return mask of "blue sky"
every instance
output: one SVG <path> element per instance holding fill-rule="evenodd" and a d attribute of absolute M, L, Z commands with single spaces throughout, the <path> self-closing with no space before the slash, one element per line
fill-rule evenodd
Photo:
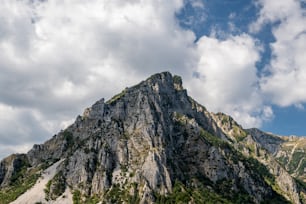
<path fill-rule="evenodd" d="M 185 87 L 190 95 L 213 112 L 223 112 L 229 114 L 245 128 L 255 127 L 282 135 L 306 135 L 305 121 L 306 83 L 306 0 L 284 0 L 280 1 L 262 0 L 171 0 L 163 1 L 149 0 L 145 1 L 139 0 L 55 0 L 51 1 L 29 0 L 3 0 L 0 7 L 0 158 L 14 152 L 26 152 L 36 143 L 42 143 L 74 121 L 77 115 L 102 97 L 106 100 L 126 87 L 131 86 L 157 72 L 168 71 L 183 77 Z"/>
<path fill-rule="evenodd" d="M 198 6 L 198 7 L 193 6 L 193 1 L 185 1 L 186 3 L 185 7 L 179 12 L 177 16 L 181 22 L 181 26 L 187 29 L 192 29 L 195 33 L 198 39 L 199 38 L 204 35 L 210 35 L 211 31 L 216 28 L 222 30 L 226 33 L 233 33 L 235 34 L 243 32 L 248 32 L 248 28 L 249 24 L 256 20 L 258 9 L 252 1 L 235 0 L 231 1 L 223 1 L 219 0 L 215 1 L 206 1 L 196 1 L 203 3 L 203 7 Z M 228 23 L 232 23 L 237 26 L 237 30 L 233 32 L 230 27 Z M 193 19 L 191 24 L 187 19 Z M 199 21 L 200 18 L 204 19 Z"/>
<path fill-rule="evenodd" d="M 256 64 L 259 77 L 270 73 L 265 71 L 265 67 L 269 65 L 272 55 L 270 44 L 276 41 L 276 40 L 272 32 L 273 28 L 278 26 L 282 21 L 270 22 L 262 26 L 262 28 L 256 33 L 250 31 L 250 25 L 255 22 L 259 15 L 261 6 L 256 1 L 234 0 L 221 1 L 223 0 L 211 1 L 203 0 L 201 1 L 185 1 L 186 3 L 185 7 L 177 14 L 180 24 L 183 28 L 192 30 L 195 34 L 197 40 L 204 36 L 209 36 L 216 28 L 221 34 L 218 38 L 222 39 L 226 35 L 238 35 L 242 33 L 247 33 L 261 42 L 264 49 L 261 54 L 260 59 Z M 295 106 L 295 103 L 284 107 L 272 105 L 273 113 L 273 118 L 262 124 L 261 129 L 281 135 L 295 135 L 306 136 L 306 112 L 303 107 L 305 105 L 300 103 L 300 107 Z M 300 6 L 305 9 L 306 2 L 300 1 Z M 198 2 L 200 6 L 193 6 L 193 2 Z"/>

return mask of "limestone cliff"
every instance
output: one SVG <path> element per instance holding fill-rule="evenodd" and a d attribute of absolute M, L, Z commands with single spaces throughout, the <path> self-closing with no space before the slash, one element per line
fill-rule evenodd
<path fill-rule="evenodd" d="M 1 189 L 0 196 L 5 197 L 6 203 L 16 198 L 6 198 L 12 194 L 18 196 L 22 190 L 18 193 L 13 182 L 34 183 L 28 182 L 26 174 L 37 179 L 44 169 L 58 161 L 63 160 L 57 167 L 56 173 L 46 186 L 46 200 L 52 201 L 60 197 L 68 189 L 72 192 L 75 203 L 214 203 L 302 203 L 304 187 L 297 184 L 290 174 L 279 163 L 274 157 L 279 151 L 282 139 L 275 143 L 264 146 L 253 131 L 246 131 L 231 118 L 223 114 L 216 114 L 208 112 L 204 107 L 188 96 L 186 91 L 183 87 L 181 78 L 165 72 L 153 76 L 133 87 L 127 88 L 106 102 L 102 99 L 96 102 L 92 107 L 85 109 L 83 115 L 77 117 L 74 123 L 66 129 L 53 136 L 50 140 L 40 145 L 36 145 L 26 154 L 3 160 L 0 165 L 0 181 Z M 286 194 L 283 194 L 288 181 L 290 181 Z M 16 175 L 14 181 L 12 175 Z"/>

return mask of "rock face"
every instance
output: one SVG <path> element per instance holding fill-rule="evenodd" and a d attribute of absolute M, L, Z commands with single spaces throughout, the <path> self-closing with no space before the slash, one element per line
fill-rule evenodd
<path fill-rule="evenodd" d="M 10 185 L 11 181 L 14 180 L 16 175 L 21 171 L 23 167 L 27 166 L 28 162 L 26 155 L 20 154 L 14 154 L 4 159 L 0 164 L 0 187 L 4 187 L 5 186 Z"/>
<path fill-rule="evenodd" d="M 21 155 L 28 164 L 27 171 L 39 168 L 43 169 L 61 159 L 65 159 L 58 168 L 56 176 L 50 181 L 48 195 L 51 199 L 56 199 L 69 187 L 74 194 L 74 198 L 83 202 L 124 203 L 165 203 L 169 202 L 196 203 L 214 202 L 225 203 L 259 203 L 263 202 L 272 203 L 302 203 L 305 189 L 302 184 L 298 185 L 286 170 L 272 156 L 278 154 L 283 140 L 279 138 L 262 140 L 255 130 L 249 131 L 244 130 L 229 115 L 211 113 L 187 95 L 187 91 L 183 88 L 181 78 L 165 72 L 153 76 L 133 87 L 126 89 L 106 102 L 102 99 L 98 101 L 91 107 L 86 109 L 82 116 L 78 116 L 72 125 L 43 144 L 34 146 L 26 155 Z M 9 192 L 11 183 L 7 181 L 18 168 L 18 157 L 2 161 L 0 165 L 0 184 L 3 192 Z M 252 145 L 254 153 L 249 150 Z"/>
<path fill-rule="evenodd" d="M 264 148 L 275 157 L 277 161 L 293 176 L 305 182 L 306 182 L 306 137 L 300 137 L 292 136 L 288 137 L 282 136 L 284 137 L 277 136 L 270 133 L 266 133 L 261 131 L 257 129 L 251 129 L 247 131 L 254 137 L 254 138 L 258 144 Z"/>

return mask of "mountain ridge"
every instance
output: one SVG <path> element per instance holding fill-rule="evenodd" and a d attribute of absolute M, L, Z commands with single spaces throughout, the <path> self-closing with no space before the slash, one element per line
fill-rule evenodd
<path fill-rule="evenodd" d="M 73 124 L 41 145 L 36 145 L 26 154 L 13 155 L 3 160 L 0 164 L 0 198 L 10 193 L 17 197 L 24 191 L 33 185 L 44 169 L 60 159 L 65 159 L 59 166 L 54 177 L 46 188 L 46 199 L 37 201 L 42 202 L 56 200 L 67 189 L 73 192 L 75 204 L 78 200 L 84 203 L 99 201 L 106 203 L 118 202 L 133 203 L 165 203 L 174 201 L 200 203 L 204 201 L 227 203 L 262 203 L 266 202 L 297 203 L 305 203 L 304 171 L 299 170 L 305 165 L 301 152 L 306 145 L 301 144 L 298 149 L 297 163 L 287 148 L 291 141 L 253 129 L 245 130 L 229 116 L 222 113 L 210 113 L 204 107 L 188 96 L 187 91 L 183 88 L 181 76 L 173 76 L 168 72 L 163 72 L 152 76 L 136 85 L 126 89 L 105 102 L 101 99 L 85 110 L 82 116 L 78 116 Z M 16 193 L 14 187 L 15 182 L 30 183 Z M 286 160 L 294 163 L 286 167 Z M 28 182 L 26 177 L 33 177 L 33 181 Z M 9 202 L 15 198 L 4 198 Z M 295 179 L 302 180 L 298 183 Z"/>

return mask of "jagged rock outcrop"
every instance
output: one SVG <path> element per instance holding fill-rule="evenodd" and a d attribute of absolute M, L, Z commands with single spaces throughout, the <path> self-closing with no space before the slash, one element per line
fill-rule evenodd
<path fill-rule="evenodd" d="M 22 169 L 28 165 L 28 160 L 25 154 L 14 154 L 4 159 L 0 164 L 0 187 L 4 187 L 10 185 L 18 175 L 18 173 L 20 173 Z"/>
<path fill-rule="evenodd" d="M 290 200 L 294 203 L 305 203 L 305 187 L 303 183 L 297 183 L 295 177 L 286 170 L 286 165 L 279 162 L 279 156 L 283 151 L 282 147 L 286 145 L 287 141 L 287 137 L 281 137 L 270 133 L 266 133 L 256 128 L 245 130 L 232 119 L 231 117 L 221 113 L 215 114 L 212 113 L 213 117 L 220 128 L 224 131 L 225 135 L 229 138 L 234 147 L 239 150 L 245 155 L 249 157 L 253 157 L 263 164 L 268 167 L 269 171 L 275 178 L 275 183 L 273 187 L 277 191 L 289 200 Z M 304 138 L 298 138 L 301 140 L 305 140 Z"/>
<path fill-rule="evenodd" d="M 278 136 L 272 134 L 266 133 L 257 129 L 254 128 L 252 129 L 247 130 L 248 133 L 252 135 L 255 142 L 259 144 L 270 153 L 274 155 L 281 149 L 281 145 L 285 142 L 284 138 L 282 138 Z"/>
<path fill-rule="evenodd" d="M 260 160 L 260 154 L 266 148 L 266 154 L 276 154 L 278 146 L 264 141 L 262 145 L 260 138 L 244 130 L 231 118 L 223 114 L 214 114 L 209 112 L 202 106 L 188 96 L 186 91 L 183 87 L 181 77 L 173 76 L 167 71 L 153 76 L 133 87 L 127 88 L 107 102 L 102 99 L 96 102 L 92 107 L 85 109 L 83 116 L 78 116 L 73 124 L 63 131 L 55 135 L 44 144 L 36 145 L 24 156 L 28 162 L 28 168 L 39 175 L 39 169 L 43 169 L 61 159 L 65 160 L 57 167 L 57 172 L 53 179 L 49 181 L 48 198 L 55 199 L 68 188 L 74 192 L 74 197 L 84 202 L 95 201 L 102 201 L 106 203 L 162 203 L 179 201 L 183 203 L 204 203 L 209 201 L 223 203 L 259 203 L 264 202 L 287 203 L 286 199 L 275 189 L 275 185 L 286 185 L 286 181 L 276 181 L 284 177 L 274 177 L 278 174 L 286 175 L 284 169 L 279 170 L 267 167 L 267 160 Z M 0 165 L 0 181 L 1 187 L 5 184 L 3 175 L 10 175 L 7 163 L 5 159 Z M 300 188 L 296 188 L 293 194 L 298 197 L 285 197 L 295 203 L 301 203 Z M 251 154 L 248 147 L 257 143 L 258 156 Z M 291 184 L 296 185 L 294 179 L 288 174 Z M 288 188 L 289 192 L 295 187 Z"/>

